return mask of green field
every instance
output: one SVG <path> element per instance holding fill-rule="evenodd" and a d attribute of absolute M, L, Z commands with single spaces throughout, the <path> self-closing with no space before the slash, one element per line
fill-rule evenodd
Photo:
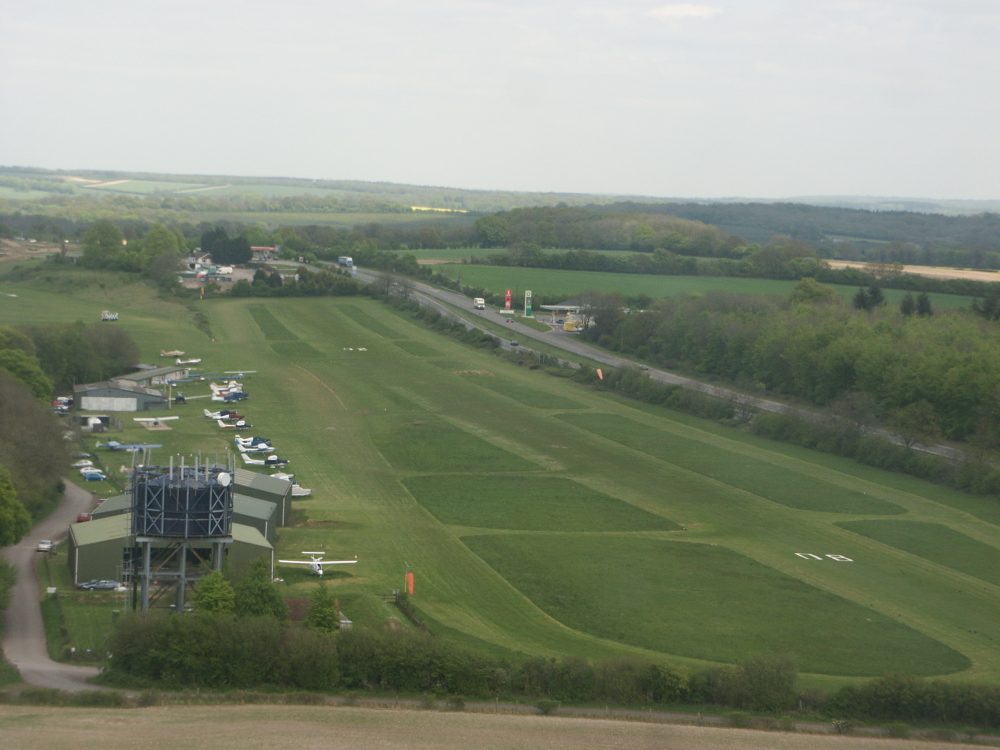
<path fill-rule="evenodd" d="M 627 297 L 643 294 L 655 298 L 688 295 L 703 295 L 711 290 L 739 294 L 761 294 L 787 297 L 798 282 L 767 279 L 708 276 L 669 276 L 476 265 L 456 263 L 434 265 L 434 270 L 455 279 L 459 279 L 463 285 L 485 289 L 494 294 L 503 294 L 505 289 L 513 289 L 515 299 L 520 299 L 524 290 L 531 289 L 536 299 L 556 300 L 570 299 L 585 291 L 594 290 L 606 293 L 617 292 Z M 935 294 L 930 295 L 933 307 L 940 309 L 969 308 L 972 298 L 957 295 Z M 848 303 L 858 291 L 856 286 L 830 285 Z M 883 289 L 888 304 L 897 305 L 907 292 L 893 289 Z"/>
<path fill-rule="evenodd" d="M 442 337 L 370 299 L 207 300 L 185 308 L 115 276 L 54 271 L 29 282 L 0 281 L 0 324 L 61 320 L 95 322 L 102 308 L 120 311 L 119 325 L 135 337 L 147 362 L 160 362 L 159 350 L 176 347 L 203 359 L 208 371 L 251 369 L 243 410 L 261 433 L 271 438 L 311 497 L 296 500 L 292 526 L 281 530 L 277 558 L 319 548 L 333 555 L 358 555 L 359 564 L 328 581 L 352 617 L 375 626 L 398 615 L 382 598 L 402 585 L 406 565 L 416 574 L 415 608 L 444 636 L 503 652 L 607 658 L 634 655 L 694 669 L 738 659 L 760 650 L 795 654 L 807 685 L 834 686 L 863 675 L 902 671 L 982 681 L 1000 681 L 997 503 L 760 438 L 698 419 L 631 402 L 523 368 Z M 147 433 L 122 414 L 125 429 L 114 438 L 164 443 L 163 462 L 174 452 L 222 455 L 231 439 L 201 415 L 209 388 L 197 382 L 182 387 L 190 402 L 175 408 L 171 431 Z M 316 578 L 280 568 L 288 597 L 308 597 Z M 127 458 L 100 450 L 96 453 L 112 472 Z M 208 318 L 210 334 L 195 327 L 194 310 Z"/>
<path fill-rule="evenodd" d="M 200 183 L 186 183 L 170 181 L 138 180 L 129 179 L 120 181 L 116 180 L 105 183 L 87 185 L 85 189 L 99 191 L 142 195 L 154 193 L 180 193 L 184 191 L 205 187 L 207 185 Z"/>

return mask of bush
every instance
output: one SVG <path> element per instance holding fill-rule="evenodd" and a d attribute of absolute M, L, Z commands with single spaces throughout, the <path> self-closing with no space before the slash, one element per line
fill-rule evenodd
<path fill-rule="evenodd" d="M 838 734 L 842 734 L 844 735 L 849 734 L 853 731 L 854 725 L 850 720 L 844 719 L 834 719 L 831 723 L 833 731 Z"/>
<path fill-rule="evenodd" d="M 128 705 L 127 697 L 122 693 L 116 691 L 96 690 L 87 690 L 70 694 L 68 705 L 83 707 L 119 708 Z"/>
<path fill-rule="evenodd" d="M 561 705 L 558 701 L 550 700 L 541 700 L 536 703 L 535 706 L 541 715 L 551 715 L 555 713 Z"/>
<path fill-rule="evenodd" d="M 726 724 L 731 727 L 738 728 L 747 728 L 751 726 L 752 720 L 751 716 L 744 712 L 737 711 L 729 713 L 726 717 Z"/>
<path fill-rule="evenodd" d="M 161 701 L 161 697 L 158 692 L 151 690 L 146 690 L 138 695 L 135 700 L 135 705 L 138 707 L 147 707 L 159 705 Z"/>
<path fill-rule="evenodd" d="M 911 732 L 909 725 L 903 722 L 893 722 L 886 727 L 887 732 L 890 737 L 897 738 L 907 738 L 910 736 Z"/>

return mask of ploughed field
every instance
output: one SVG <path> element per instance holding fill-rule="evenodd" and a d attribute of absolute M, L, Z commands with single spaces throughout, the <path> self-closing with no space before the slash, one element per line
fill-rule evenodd
<path fill-rule="evenodd" d="M 464 750 L 472 746 L 487 750 L 516 747 L 544 747 L 553 750 L 572 750 L 582 747 L 682 748 L 689 750 L 728 750 L 736 747 L 746 750 L 920 750 L 929 746 L 927 742 L 771 732 L 581 718 L 402 710 L 380 710 L 346 707 L 267 705 L 215 706 L 176 706 L 133 709 L 88 709 L 0 706 L 0 729 L 9 746 L 25 750 L 105 750 L 115 748 L 203 747 L 210 736 L 213 748 L 242 750 L 248 746 L 293 750 L 317 747 L 335 750 L 374 746 L 386 750 Z"/>
<path fill-rule="evenodd" d="M 215 340 L 195 327 L 193 313 L 185 307 L 125 291 L 118 306 L 103 287 L 83 286 L 68 301 L 38 286 L 0 282 L 0 291 L 16 292 L 22 308 L 50 321 L 61 303 L 71 320 L 120 306 L 120 324 L 140 341 L 146 361 L 157 361 L 160 349 L 182 348 L 212 370 L 258 370 L 245 383 L 251 398 L 240 404 L 260 435 L 268 436 L 312 497 L 296 500 L 292 526 L 281 530 L 276 558 L 297 557 L 301 550 L 325 550 L 331 557 L 359 556 L 359 564 L 327 576 L 348 617 L 374 626 L 399 615 L 382 597 L 402 587 L 407 566 L 416 574 L 414 605 L 432 630 L 461 643 L 500 652 L 609 658 L 632 655 L 696 669 L 762 652 L 791 653 L 811 683 L 835 685 L 852 678 L 899 672 L 989 680 L 1000 679 L 1000 580 L 998 576 L 1000 508 L 995 500 L 978 498 L 810 451 L 765 441 L 710 422 L 617 398 L 515 365 L 427 330 L 376 302 L 365 299 L 213 300 L 197 303 Z M 131 423 L 119 438 L 164 443 L 163 462 L 173 450 L 221 456 L 232 438 L 200 416 L 208 385 L 194 381 L 183 388 L 190 401 L 171 412 L 181 416 L 170 431 L 146 433 Z M 317 583 L 306 570 L 279 568 L 288 597 L 306 597 Z M 25 321 L 7 314 L 15 305 L 0 305 L 0 324 Z"/>

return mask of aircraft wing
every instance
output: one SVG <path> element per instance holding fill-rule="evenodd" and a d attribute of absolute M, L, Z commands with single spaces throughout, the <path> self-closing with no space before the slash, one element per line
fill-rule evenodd
<path fill-rule="evenodd" d="M 250 458 L 249 454 L 243 453 L 239 454 L 247 465 L 265 465 L 265 461 L 262 459 L 256 459 Z"/>
<path fill-rule="evenodd" d="M 280 558 L 277 562 L 285 564 L 313 565 L 314 563 L 308 560 L 280 560 Z"/>
<path fill-rule="evenodd" d="M 315 565 L 316 564 L 320 566 L 333 565 L 355 564 L 359 561 L 355 559 L 350 560 L 326 560 L 316 561 Z"/>

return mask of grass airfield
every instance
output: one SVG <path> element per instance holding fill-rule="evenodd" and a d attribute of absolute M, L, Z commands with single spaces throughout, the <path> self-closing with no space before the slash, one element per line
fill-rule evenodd
<path fill-rule="evenodd" d="M 596 659 L 635 655 L 695 669 L 765 651 L 795 654 L 806 683 L 832 687 L 856 678 L 898 671 L 994 682 L 1000 679 L 1000 583 L 996 575 L 998 515 L 995 500 L 974 497 L 824 455 L 769 442 L 708 422 L 612 397 L 515 366 L 437 335 L 368 299 L 211 300 L 195 303 L 211 325 L 211 336 L 196 328 L 190 308 L 151 296 L 140 287 L 49 281 L 1 285 L 0 323 L 95 319 L 102 308 L 119 310 L 120 323 L 139 341 L 145 361 L 158 362 L 160 349 L 177 347 L 202 358 L 206 370 L 258 370 L 246 382 L 251 398 L 238 406 L 255 425 L 252 433 L 270 437 L 312 497 L 296 500 L 292 526 L 280 532 L 279 558 L 318 548 L 333 556 L 359 556 L 359 564 L 328 578 L 348 615 L 358 623 L 379 624 L 397 615 L 381 598 L 402 584 L 407 564 L 417 576 L 414 603 L 435 633 L 499 653 L 570 654 Z M 113 438 L 165 444 L 155 457 L 165 461 L 171 452 L 224 455 L 232 436 L 201 416 L 208 385 L 194 382 L 182 388 L 190 402 L 171 411 L 182 417 L 170 431 L 146 432 L 122 414 L 127 430 Z M 298 569 L 279 569 L 290 597 L 308 596 L 317 580 Z M 127 455 L 99 453 L 107 462 L 127 461 Z M 115 488 L 94 482 L 90 488 L 109 495 Z"/>

